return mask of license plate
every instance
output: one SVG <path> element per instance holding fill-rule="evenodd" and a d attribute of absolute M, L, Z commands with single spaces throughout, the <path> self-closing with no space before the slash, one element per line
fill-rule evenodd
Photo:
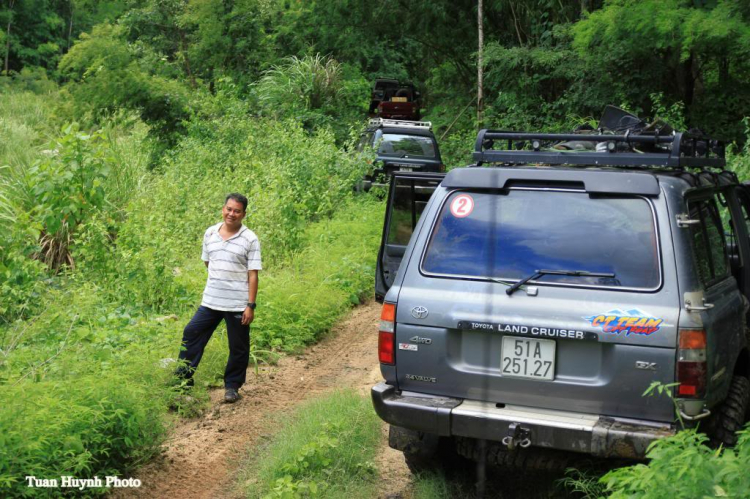
<path fill-rule="evenodd" d="M 505 336 L 502 341 L 501 364 L 501 372 L 505 376 L 544 380 L 554 380 L 556 344 L 555 340 L 541 340 L 509 336 Z"/>
<path fill-rule="evenodd" d="M 414 171 L 414 167 L 410 167 L 402 166 L 400 168 L 399 166 L 399 171 L 411 172 Z"/>

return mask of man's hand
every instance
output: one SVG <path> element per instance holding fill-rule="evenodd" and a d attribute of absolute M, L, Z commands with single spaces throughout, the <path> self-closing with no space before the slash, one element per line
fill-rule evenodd
<path fill-rule="evenodd" d="M 254 311 L 250 307 L 246 307 L 242 315 L 241 324 L 244 325 L 248 325 L 252 323 L 254 318 Z"/>

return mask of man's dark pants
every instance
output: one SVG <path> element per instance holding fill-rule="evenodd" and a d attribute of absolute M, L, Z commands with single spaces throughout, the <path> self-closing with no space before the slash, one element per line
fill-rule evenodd
<path fill-rule="evenodd" d="M 214 310 L 201 305 L 183 331 L 182 347 L 179 355 L 179 359 L 187 362 L 176 371 L 177 376 L 186 380 L 190 387 L 193 383 L 192 376 L 197 368 L 209 339 L 222 320 L 226 322 L 229 347 L 229 356 L 224 377 L 225 387 L 239 389 L 245 381 L 249 359 L 249 325 L 241 325 L 242 312 L 227 312 Z"/>

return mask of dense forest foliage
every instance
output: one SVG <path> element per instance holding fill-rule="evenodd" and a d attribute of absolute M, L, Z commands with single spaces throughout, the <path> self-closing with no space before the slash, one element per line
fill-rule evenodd
<path fill-rule="evenodd" d="M 448 166 L 466 164 L 478 127 L 561 130 L 596 121 L 605 104 L 615 104 L 644 117 L 662 117 L 680 129 L 695 128 L 734 142 L 730 164 L 741 174 L 750 171 L 746 117 L 750 115 L 750 3 L 740 0 L 484 0 L 484 102 L 477 108 L 477 2 L 437 0 L 325 1 L 275 0 L 0 0 L 0 354 L 0 496 L 29 494 L 22 477 L 128 473 L 157 453 L 169 405 L 188 415 L 207 402 L 205 388 L 219 381 L 227 345 L 212 341 L 199 372 L 196 401 L 183 406 L 168 383 L 182 328 L 199 299 L 206 274 L 198 257 L 201 232 L 217 219 L 224 194 L 239 190 L 250 197 L 248 222 L 264 244 L 264 269 L 259 297 L 263 310 L 253 328 L 253 360 L 267 361 L 317 340 L 349 306 L 370 295 L 383 203 L 375 196 L 355 196 L 351 187 L 369 166 L 351 147 L 366 117 L 372 80 L 379 75 L 413 81 L 422 89 L 425 118 L 432 121 Z M 727 491 L 744 488 L 739 472 L 722 484 Z M 735 458 L 727 454 L 700 453 L 706 464 Z M 747 445 L 736 456 L 747 463 Z"/>
<path fill-rule="evenodd" d="M 423 89 L 428 116 L 440 127 L 448 126 L 466 106 L 476 106 L 477 1 L 405 0 L 320 2 L 260 0 L 2 0 L 0 14 L 6 75 L 33 86 L 46 77 L 63 84 L 73 114 L 100 117 L 122 107 L 136 110 L 162 139 L 174 139 L 169 134 L 182 131 L 183 121 L 196 113 L 209 112 L 202 96 L 230 92 L 247 103 L 249 113 L 301 118 L 312 127 L 325 122 L 341 127 L 342 120 L 359 118 L 366 103 L 368 83 L 377 75 L 412 80 Z M 739 0 L 516 0 L 484 1 L 485 65 L 486 74 L 483 124 L 495 127 L 557 128 L 598 115 L 605 104 L 617 104 L 644 116 L 664 115 L 723 138 L 742 141 L 745 132 L 742 123 L 750 105 L 750 4 Z M 323 81 L 307 75 L 292 77 L 295 59 L 321 54 L 337 61 Z M 289 69 L 284 88 L 262 84 L 270 69 Z M 465 112 L 459 128 L 474 128 L 476 112 Z M 301 99 L 278 99 L 279 90 L 298 93 Z"/>

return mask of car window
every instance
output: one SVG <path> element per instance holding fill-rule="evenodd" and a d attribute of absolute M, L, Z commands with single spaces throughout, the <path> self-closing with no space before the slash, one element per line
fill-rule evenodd
<path fill-rule="evenodd" d="M 433 158 L 436 156 L 434 143 L 431 137 L 400 134 L 392 134 L 384 133 L 378 147 L 378 154 L 383 156 L 410 157 Z"/>
<path fill-rule="evenodd" d="M 403 179 L 399 178 L 393 184 L 393 188 L 398 190 L 394 193 L 390 216 L 390 221 L 387 244 L 408 245 L 414 228 L 439 181 L 433 180 L 425 180 Z"/>
<path fill-rule="evenodd" d="M 727 258 L 721 216 L 714 200 L 710 199 L 701 199 L 688 201 L 689 219 L 700 220 L 700 224 L 692 225 L 693 250 L 702 283 L 707 287 L 727 277 L 729 268 Z"/>
<path fill-rule="evenodd" d="M 541 269 L 562 270 L 578 270 L 601 273 L 613 273 L 615 277 L 563 276 L 545 275 L 537 281 L 649 290 L 656 289 L 660 284 L 659 252 L 653 212 L 650 202 L 640 197 L 590 197 L 586 192 L 526 190 L 513 189 L 501 194 L 456 191 L 448 197 L 436 222 L 422 261 L 422 270 L 426 273 L 456 276 L 517 280 L 528 276 Z"/>

